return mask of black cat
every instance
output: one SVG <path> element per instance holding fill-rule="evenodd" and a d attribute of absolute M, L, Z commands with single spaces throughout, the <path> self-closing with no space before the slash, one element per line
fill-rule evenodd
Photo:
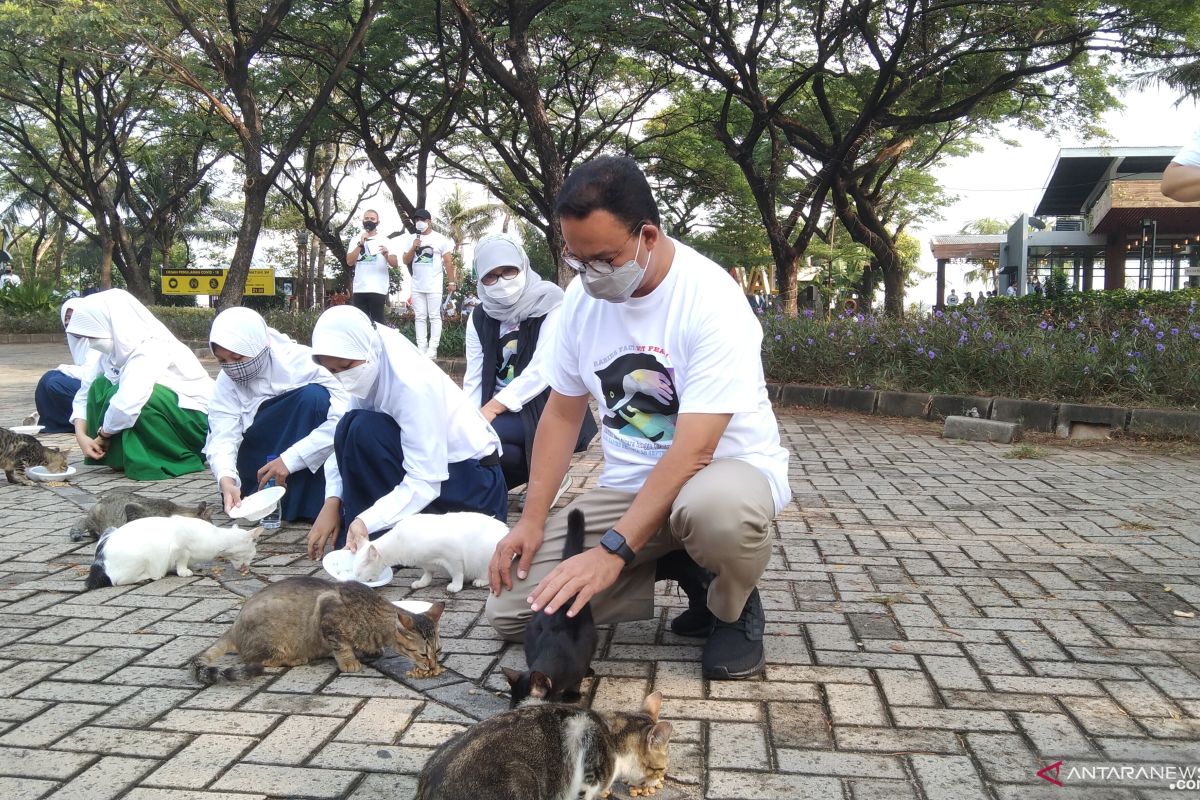
<path fill-rule="evenodd" d="M 590 604 L 586 604 L 573 618 L 566 615 L 573 601 L 567 601 L 551 615 L 536 612 L 525 629 L 524 646 L 528 670 L 521 672 L 505 667 L 503 671 L 510 685 L 512 694 L 510 707 L 515 708 L 527 698 L 548 702 L 573 702 L 578 700 L 581 681 L 590 673 L 590 664 L 598 639 Z M 563 561 L 582 552 L 585 532 L 584 514 L 576 508 L 569 513 L 567 533 L 562 556 Z"/>

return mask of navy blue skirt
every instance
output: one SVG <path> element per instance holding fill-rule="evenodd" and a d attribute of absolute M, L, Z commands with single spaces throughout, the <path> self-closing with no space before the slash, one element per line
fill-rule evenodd
<path fill-rule="evenodd" d="M 269 456 L 282 454 L 286 449 L 307 436 L 327 420 L 330 401 L 328 389 L 318 384 L 309 384 L 264 401 L 259 407 L 253 423 L 244 433 L 237 460 L 237 467 L 244 497 L 254 493 L 258 486 L 257 471 L 269 461 Z M 323 466 L 315 472 L 303 467 L 288 476 L 286 484 L 287 491 L 281 504 L 281 518 L 286 521 L 315 519 L 324 503 L 325 478 Z"/>
<path fill-rule="evenodd" d="M 71 416 L 74 398 L 81 386 L 81 381 L 56 369 L 46 372 L 39 381 L 35 390 L 35 404 L 39 417 L 39 424 L 44 426 L 44 433 L 69 433 L 75 431 L 71 421 Z"/>
<path fill-rule="evenodd" d="M 405 476 L 400 427 L 393 417 L 381 412 L 360 409 L 347 412 L 340 420 L 335 433 L 335 451 L 342 483 L 341 529 L 337 542 L 337 548 L 344 547 L 347 525 L 400 484 Z M 504 522 L 507 518 L 507 489 L 499 463 L 484 467 L 474 458 L 448 465 L 448 478 L 440 484 L 440 496 L 423 509 L 421 513 L 481 512 Z M 373 540 L 387 531 L 381 530 L 370 534 Z"/>

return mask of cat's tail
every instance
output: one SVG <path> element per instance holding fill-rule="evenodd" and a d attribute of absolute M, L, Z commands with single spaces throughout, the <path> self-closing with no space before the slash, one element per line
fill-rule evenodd
<path fill-rule="evenodd" d="M 105 570 L 105 548 L 109 534 L 116 528 L 110 528 L 103 533 L 97 545 L 94 559 L 85 582 L 85 590 L 92 590 L 114 585 Z"/>
<path fill-rule="evenodd" d="M 231 635 L 227 633 L 209 648 L 194 658 L 189 665 L 193 679 L 204 685 L 208 685 L 245 680 L 261 675 L 265 671 L 262 663 L 241 663 L 224 667 L 216 666 L 211 663 L 235 648 Z"/>
<path fill-rule="evenodd" d="M 585 520 L 583 512 L 578 509 L 573 509 L 569 512 L 567 524 L 567 531 L 562 556 L 563 561 L 569 558 L 582 553 L 584 548 L 585 526 Z"/>

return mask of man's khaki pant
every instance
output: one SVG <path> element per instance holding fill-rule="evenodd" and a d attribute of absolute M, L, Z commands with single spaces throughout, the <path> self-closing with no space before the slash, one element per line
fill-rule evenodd
<path fill-rule="evenodd" d="M 637 552 L 635 560 L 623 569 L 615 584 L 591 600 L 594 619 L 599 624 L 650 618 L 653 614 L 655 561 L 669 552 L 683 548 L 701 566 L 717 574 L 708 589 L 708 608 L 720 619 L 731 622 L 737 619 L 769 560 L 771 549 L 770 523 L 774 515 L 774 504 L 768 480 L 757 468 L 736 459 L 720 459 L 705 467 L 683 486 L 662 529 Z M 517 580 L 515 562 L 512 570 L 513 589 L 487 597 L 486 614 L 493 627 L 508 640 L 520 640 L 532 612 L 526 600 L 534 588 L 561 561 L 569 510 L 578 509 L 584 513 L 586 528 L 585 547 L 597 546 L 604 532 L 615 525 L 633 502 L 635 494 L 598 487 L 584 494 L 548 520 L 543 544 L 535 556 L 527 580 Z"/>

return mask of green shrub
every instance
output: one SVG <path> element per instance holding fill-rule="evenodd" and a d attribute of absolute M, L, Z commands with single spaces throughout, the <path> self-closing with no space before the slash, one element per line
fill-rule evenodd
<path fill-rule="evenodd" d="M 0 310 L 7 314 L 37 314 L 45 312 L 57 312 L 65 299 L 65 295 L 48 280 L 28 279 L 17 285 L 8 284 L 0 289 Z M 57 325 L 61 330 L 61 321 Z"/>
<path fill-rule="evenodd" d="M 0 310 L 0 331 L 7 333 L 28 333 L 37 334 L 48 333 L 59 334 L 63 333 L 63 328 L 58 310 L 46 310 L 28 313 L 13 313 L 6 310 Z"/>
<path fill-rule="evenodd" d="M 1073 316 L 1063 315 L 1040 298 L 1015 301 L 988 300 L 982 307 L 904 320 L 847 314 L 827 322 L 805 313 L 793 319 L 777 314 L 764 316 L 764 367 L 770 380 L 937 393 L 994 395 L 1018 398 L 1195 408 L 1200 399 L 1200 299 L 1200 293 L 1162 298 L 1163 293 L 1117 293 L 1111 300 L 1070 295 L 1063 302 L 1079 311 Z M 1128 294 L 1155 301 L 1144 306 L 1131 305 Z"/>
<path fill-rule="evenodd" d="M 190 307 L 149 306 L 149 309 L 178 339 L 191 342 L 207 342 L 215 312 L 213 308 Z"/>

